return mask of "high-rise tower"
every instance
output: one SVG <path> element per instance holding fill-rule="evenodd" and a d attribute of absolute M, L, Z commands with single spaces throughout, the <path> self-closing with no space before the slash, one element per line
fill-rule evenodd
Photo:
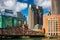
<path fill-rule="evenodd" d="M 40 24 L 38 25 L 43 25 L 43 12 L 42 7 L 33 5 L 30 5 L 29 7 L 28 20 L 28 28 L 32 29 L 36 26 L 34 25 Z"/>
<path fill-rule="evenodd" d="M 60 0 L 51 0 L 51 13 L 52 15 L 59 14 L 60 14 L 60 3 L 59 5 L 60 1 Z"/>

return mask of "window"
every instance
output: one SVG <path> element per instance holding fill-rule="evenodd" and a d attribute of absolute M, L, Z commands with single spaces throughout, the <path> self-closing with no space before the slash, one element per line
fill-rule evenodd
<path fill-rule="evenodd" d="M 11 26 L 12 26 L 13 22 L 12 24 L 12 17 L 2 16 L 2 27 L 5 28 Z"/>
<path fill-rule="evenodd" d="M 55 33 L 54 34 L 55 36 Z"/>
<path fill-rule="evenodd" d="M 51 35 L 52 37 L 52 32 Z"/>
<path fill-rule="evenodd" d="M 56 25 L 55 23 L 56 27 L 56 33 L 58 30 L 58 19 L 56 17 Z"/>
<path fill-rule="evenodd" d="M 49 34 L 50 36 L 50 33 Z"/>
<path fill-rule="evenodd" d="M 58 34 L 59 33 L 56 33 L 56 37 Z"/>
<path fill-rule="evenodd" d="M 48 31 L 49 33 L 51 28 L 50 27 L 50 20 L 48 20 Z"/>

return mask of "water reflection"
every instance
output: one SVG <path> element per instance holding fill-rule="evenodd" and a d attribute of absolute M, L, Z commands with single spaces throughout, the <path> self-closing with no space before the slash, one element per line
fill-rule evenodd
<path fill-rule="evenodd" d="M 23 40 L 60 40 L 60 38 L 22 38 L 24 39 L 20 39 Z"/>
<path fill-rule="evenodd" d="M 24 38 L 12 39 L 9 40 L 60 40 L 60 36 L 59 38 L 48 38 L 40 37 L 37 37 L 33 38 Z"/>
<path fill-rule="evenodd" d="M 40 40 L 60 40 L 60 38 L 43 38 Z"/>

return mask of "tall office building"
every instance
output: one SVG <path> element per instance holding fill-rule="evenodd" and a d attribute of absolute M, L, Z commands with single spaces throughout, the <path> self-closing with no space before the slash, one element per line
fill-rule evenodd
<path fill-rule="evenodd" d="M 18 18 L 22 18 L 23 20 L 24 17 L 22 13 L 21 12 L 17 12 L 17 16 Z"/>
<path fill-rule="evenodd" d="M 32 29 L 36 26 L 34 25 L 40 24 L 38 25 L 43 25 L 43 12 L 42 7 L 33 5 L 30 5 L 29 7 L 28 20 L 28 28 Z"/>
<path fill-rule="evenodd" d="M 34 16 L 33 12 L 31 8 L 31 5 L 29 5 L 28 14 L 28 27 L 29 29 L 33 29 L 34 25 Z"/>
<path fill-rule="evenodd" d="M 51 13 L 52 15 L 59 14 L 60 14 L 60 3 L 59 5 L 60 1 L 60 0 L 51 0 Z"/>
<path fill-rule="evenodd" d="M 17 12 L 17 17 L 21 19 L 19 20 L 18 21 L 19 26 L 20 25 L 24 24 L 24 16 L 21 12 Z M 20 20 L 21 20 L 21 21 L 20 22 Z"/>

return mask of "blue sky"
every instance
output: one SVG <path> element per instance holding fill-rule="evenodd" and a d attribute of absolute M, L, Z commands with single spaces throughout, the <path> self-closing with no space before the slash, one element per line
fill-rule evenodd
<path fill-rule="evenodd" d="M 30 4 L 40 6 L 44 7 L 43 8 L 44 14 L 48 13 L 50 10 L 50 0 L 18 0 L 18 2 L 27 3 L 29 5 Z M 24 14 L 26 16 L 28 16 L 28 7 L 20 12 L 22 12 L 22 14 Z"/>
<path fill-rule="evenodd" d="M 27 3 L 29 5 L 30 4 L 34 4 L 34 0 L 18 0 L 18 2 Z M 28 6 L 27 8 L 21 11 L 23 15 L 28 16 Z"/>
<path fill-rule="evenodd" d="M 50 0 L 0 0 L 0 9 L 10 9 L 14 11 L 21 12 L 23 12 L 21 13 L 27 17 L 28 15 L 28 5 L 30 4 L 40 6 L 44 7 L 43 8 L 44 14 L 48 13 L 50 10 L 51 3 Z"/>

